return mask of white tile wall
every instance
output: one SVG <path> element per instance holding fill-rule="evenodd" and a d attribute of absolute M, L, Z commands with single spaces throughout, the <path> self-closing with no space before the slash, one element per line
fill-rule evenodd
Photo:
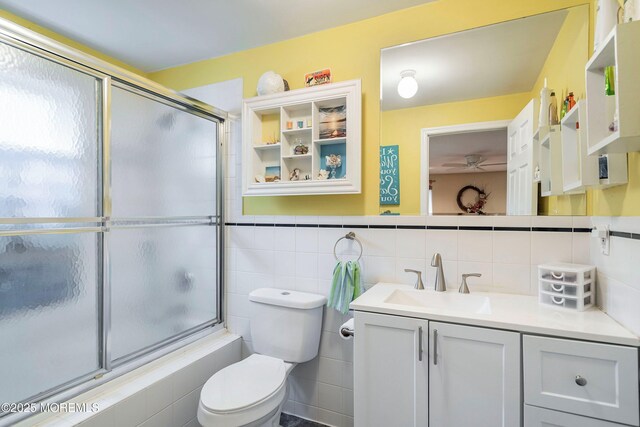
<path fill-rule="evenodd" d="M 259 287 L 273 287 L 328 294 L 334 264 L 333 247 L 337 239 L 352 230 L 363 244 L 362 270 L 365 287 L 381 281 L 414 284 L 415 275 L 404 273 L 405 267 L 423 271 L 426 285 L 433 286 L 435 269 L 429 266 L 434 252 L 441 252 L 448 288 L 457 289 L 462 273 L 481 272 L 482 278 L 468 280 L 471 291 L 494 291 L 527 294 L 537 293 L 537 263 L 564 260 L 584 263 L 589 261 L 588 238 L 584 233 L 450 230 L 364 229 L 357 228 L 349 229 L 348 225 L 392 225 L 542 227 L 590 227 L 590 222 L 583 217 L 465 217 L 361 216 L 337 217 L 245 216 L 242 211 L 240 168 L 240 137 L 233 134 L 227 160 L 234 164 L 235 176 L 226 179 L 226 222 L 239 223 L 340 224 L 347 228 L 266 227 L 227 227 L 227 255 L 226 270 L 227 284 L 228 326 L 230 330 L 243 336 L 243 357 L 252 352 L 249 330 L 248 292 Z M 325 310 L 319 356 L 312 361 L 295 367 L 290 378 L 291 393 L 283 411 L 337 427 L 353 425 L 353 342 L 340 339 L 337 333 L 339 325 L 348 319 L 333 310 Z M 353 258 L 358 252 L 357 244 L 343 240 L 336 249 L 340 257 Z"/>
<path fill-rule="evenodd" d="M 249 330 L 249 308 L 247 296 L 251 290 L 261 287 L 273 287 L 319 293 L 328 296 L 334 264 L 333 248 L 337 239 L 353 230 L 363 245 L 362 269 L 365 286 L 371 286 L 380 281 L 414 284 L 416 275 L 403 272 L 406 267 L 423 271 L 426 286 L 433 286 L 435 269 L 429 266 L 434 252 L 442 253 L 447 286 L 457 290 L 462 273 L 481 272 L 482 278 L 468 280 L 471 291 L 494 291 L 524 294 L 537 294 L 536 272 L 538 263 L 553 261 L 588 262 L 584 247 L 589 237 L 584 233 L 453 230 L 376 229 L 348 228 L 354 224 L 378 224 L 431 225 L 432 218 L 416 217 L 343 217 L 269 217 L 265 223 L 344 224 L 346 228 L 227 226 L 227 252 L 235 254 L 235 262 L 229 262 L 227 296 L 229 329 L 244 337 L 244 357 L 252 352 Z M 337 333 L 338 326 L 347 319 L 333 310 L 326 310 L 318 359 L 296 367 L 290 378 L 291 394 L 284 408 L 286 412 L 335 426 L 349 426 L 353 424 L 353 397 L 352 392 L 353 342 L 340 339 Z M 469 218 L 449 217 L 446 223 L 439 217 L 439 225 L 486 226 L 531 226 L 532 218 Z M 552 219 L 536 218 L 536 227 L 572 227 L 574 218 Z M 342 240 L 336 249 L 341 257 L 352 258 L 358 254 L 358 244 Z M 239 222 L 260 222 L 257 217 L 241 218 Z M 259 241 L 263 238 L 271 239 L 273 243 Z M 582 224 L 583 219 L 575 218 L 576 224 Z"/>
<path fill-rule="evenodd" d="M 599 242 L 594 238 L 590 238 L 591 263 L 596 264 L 598 275 L 597 301 L 601 308 L 620 323 L 636 334 L 640 336 L 640 267 L 640 240 L 615 237 L 611 237 L 610 244 L 610 252 L 608 256 L 601 254 Z M 592 217 L 593 224 L 608 224 L 612 230 L 625 232 L 640 233 L 640 217 Z"/>

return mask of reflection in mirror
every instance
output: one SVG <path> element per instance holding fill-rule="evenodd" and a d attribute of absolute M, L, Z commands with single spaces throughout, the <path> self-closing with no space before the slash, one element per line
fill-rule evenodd
<path fill-rule="evenodd" d="M 507 158 L 507 130 L 505 126 L 497 129 L 435 135 L 429 139 L 428 149 L 429 169 L 429 213 L 435 215 L 454 215 L 459 213 L 492 214 L 506 214 L 507 202 L 507 174 L 506 170 Z"/>
<path fill-rule="evenodd" d="M 399 145 L 401 201 L 397 206 L 383 205 L 380 210 L 401 214 L 520 215 L 586 215 L 586 197 L 584 193 L 542 196 L 539 180 L 540 145 L 544 135 L 554 132 L 553 128 L 539 127 L 539 117 L 548 118 L 548 104 L 540 109 L 540 93 L 543 88 L 553 89 L 559 102 L 571 92 L 580 100 L 585 95 L 584 68 L 588 57 L 589 6 L 583 5 L 383 49 L 381 53 L 381 146 Z"/>

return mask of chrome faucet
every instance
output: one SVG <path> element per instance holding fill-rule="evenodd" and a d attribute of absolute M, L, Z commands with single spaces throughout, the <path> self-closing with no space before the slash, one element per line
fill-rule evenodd
<path fill-rule="evenodd" d="M 438 253 L 434 253 L 431 263 L 431 266 L 437 268 L 437 271 L 435 281 L 434 288 L 436 292 L 442 292 L 446 291 L 446 285 L 443 268 L 442 263 L 441 255 Z"/>
<path fill-rule="evenodd" d="M 411 272 L 417 274 L 416 282 L 414 286 L 414 289 L 420 290 L 424 290 L 424 285 L 422 279 L 422 275 L 421 271 L 410 269 L 406 269 L 403 271 L 407 272 Z"/>
<path fill-rule="evenodd" d="M 471 273 L 469 274 L 462 274 L 462 279 L 461 284 L 459 288 L 459 293 L 469 294 L 470 293 L 469 289 L 467 285 L 467 278 L 470 277 L 479 277 L 483 276 L 479 273 Z"/>

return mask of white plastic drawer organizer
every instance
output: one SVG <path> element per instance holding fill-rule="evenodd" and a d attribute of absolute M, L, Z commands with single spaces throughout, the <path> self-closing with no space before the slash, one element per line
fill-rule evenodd
<path fill-rule="evenodd" d="M 587 265 L 572 264 L 564 263 L 559 263 L 555 264 L 543 264 L 538 267 L 539 272 L 538 276 L 539 280 L 539 301 L 542 304 L 579 311 L 583 311 L 593 306 L 595 299 L 595 267 Z"/>

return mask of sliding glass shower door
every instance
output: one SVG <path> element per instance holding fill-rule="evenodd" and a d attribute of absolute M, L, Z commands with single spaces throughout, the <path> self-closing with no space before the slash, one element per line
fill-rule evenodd
<path fill-rule="evenodd" d="M 216 262 L 216 228 L 210 226 L 216 215 L 216 145 L 212 143 L 212 135 L 217 135 L 217 124 L 126 86 L 111 88 L 111 163 L 112 227 L 109 243 L 111 274 L 111 336 L 113 361 L 134 354 L 216 318 Z"/>
<path fill-rule="evenodd" d="M 85 64 L 78 58 L 69 59 L 7 37 L 0 29 L 0 402 L 36 402 L 72 387 L 89 386 L 93 379 L 108 375 L 114 366 L 135 366 L 127 363 L 220 322 L 221 211 L 219 138 L 224 119 L 186 98 L 146 83 Z"/>
<path fill-rule="evenodd" d="M 100 287 L 101 195 L 99 178 L 101 95 L 102 80 L 96 76 L 57 63 L 5 44 L 0 45 L 0 186 L 0 402 L 17 402 L 100 370 Z"/>

